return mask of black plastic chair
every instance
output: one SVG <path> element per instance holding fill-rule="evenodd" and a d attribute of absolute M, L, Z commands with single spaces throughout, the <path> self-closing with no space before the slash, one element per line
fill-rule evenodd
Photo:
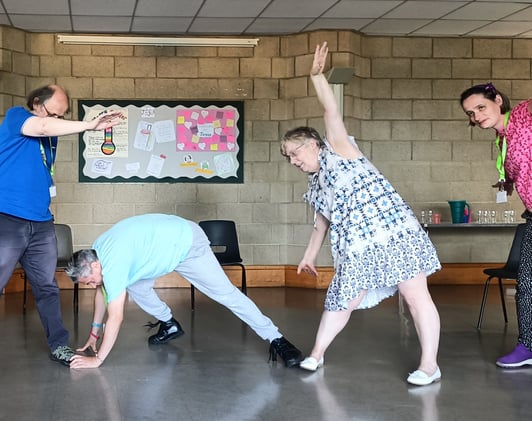
<path fill-rule="evenodd" d="M 498 268 L 488 268 L 483 271 L 489 277 L 486 279 L 477 327 L 480 331 L 490 283 L 493 278 L 498 278 L 499 288 L 505 323 L 506 325 L 508 321 L 505 299 L 502 282 L 503 279 L 517 280 L 520 257 L 521 245 L 525 230 L 525 224 L 519 224 L 516 229 L 514 237 L 506 264 L 502 267 Z"/>
<path fill-rule="evenodd" d="M 72 234 L 70 226 L 65 224 L 55 224 L 56 235 L 57 239 L 58 257 L 56 266 L 56 270 L 65 270 L 73 255 L 73 245 Z M 78 314 L 79 308 L 79 287 L 78 283 L 74 283 L 74 289 L 73 302 L 74 312 Z M 26 310 L 27 292 L 27 278 L 24 272 L 23 308 L 24 313 Z"/>
<path fill-rule="evenodd" d="M 239 266 L 242 271 L 241 291 L 247 295 L 246 272 L 242 259 L 240 255 L 238 237 L 235 222 L 228 220 L 207 220 L 205 221 L 200 221 L 199 225 L 203 230 L 210 241 L 213 252 L 221 266 Z M 195 310 L 195 287 L 191 284 L 191 309 Z"/>

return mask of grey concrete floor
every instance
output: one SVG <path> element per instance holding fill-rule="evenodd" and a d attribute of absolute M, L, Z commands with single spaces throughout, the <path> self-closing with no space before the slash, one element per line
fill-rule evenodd
<path fill-rule="evenodd" d="M 505 327 L 496 289 L 492 287 L 482 330 L 477 332 L 476 325 L 482 290 L 481 286 L 431 286 L 431 292 L 440 312 L 442 327 L 439 363 L 443 374 L 441 383 L 422 388 L 409 386 L 405 381 L 408 373 L 416 368 L 419 352 L 417 339 L 409 314 L 400 310 L 397 295 L 373 309 L 355 312 L 346 328 L 333 343 L 326 355 L 324 368 L 313 373 L 268 362 L 268 345 L 226 309 L 197 293 L 196 312 L 190 312 L 189 289 L 159 289 L 159 295 L 172 307 L 186 334 L 164 346 L 150 347 L 147 343 L 148 332 L 143 326 L 150 318 L 133 303 L 128 303 L 124 322 L 116 345 L 103 365 L 94 370 L 72 370 L 49 360 L 42 327 L 31 299 L 26 315 L 22 315 L 22 294 L 11 294 L 0 297 L 0 350 L 0 420 L 7 420 L 270 420 L 411 420 L 434 421 L 465 420 L 526 420 L 532 412 L 532 369 L 503 370 L 494 365 L 495 358 L 513 349 L 517 334 L 514 300 L 508 298 L 509 324 Z M 312 346 L 323 303 L 324 291 L 293 288 L 250 288 L 249 295 L 280 328 L 283 334 L 306 354 Z M 72 314 L 72 291 L 61 292 L 65 325 L 71 331 L 71 345 L 78 346 L 85 342 L 91 323 L 93 290 L 81 290 L 79 316 Z"/>

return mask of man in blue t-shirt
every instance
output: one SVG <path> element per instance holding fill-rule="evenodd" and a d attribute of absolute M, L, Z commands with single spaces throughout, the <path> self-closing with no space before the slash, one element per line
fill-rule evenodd
<path fill-rule="evenodd" d="M 57 243 L 52 215 L 49 208 L 51 199 L 56 193 L 53 178 L 58 136 L 80 133 L 86 130 L 102 130 L 119 123 L 120 112 L 103 113 L 92 121 L 77 121 L 63 120 L 69 109 L 69 97 L 63 89 L 56 85 L 48 85 L 32 91 L 27 97 L 27 109 L 18 105 L 8 110 L 0 128 L 0 295 L 10 278 L 17 263 L 21 264 L 30 283 L 38 312 L 44 328 L 52 360 L 68 365 L 74 351 L 68 347 L 68 334 L 62 322 L 58 287 L 54 277 L 57 260 Z"/>
<path fill-rule="evenodd" d="M 155 279 L 173 271 L 177 272 L 207 296 L 225 306 L 246 323 L 262 338 L 270 341 L 270 357 L 275 361 L 278 354 L 289 368 L 296 365 L 302 360 L 302 353 L 281 335 L 278 329 L 269 318 L 262 314 L 255 304 L 230 282 L 211 249 L 206 235 L 196 223 L 174 215 L 156 214 L 146 214 L 123 219 L 101 235 L 93 244 L 93 249 L 86 249 L 76 252 L 66 272 L 73 280 L 96 288 L 93 322 L 87 342 L 80 350 L 97 352 L 94 357 L 75 355 L 70 363 L 70 368 L 94 368 L 99 366 L 109 354 L 117 338 L 123 318 L 127 293 L 145 312 L 158 319 L 159 332 L 149 337 L 148 342 L 154 345 L 163 344 L 183 334 L 183 330 L 166 303 L 160 300 L 154 289 Z M 107 309 L 106 329 L 98 351 L 96 346 Z"/>

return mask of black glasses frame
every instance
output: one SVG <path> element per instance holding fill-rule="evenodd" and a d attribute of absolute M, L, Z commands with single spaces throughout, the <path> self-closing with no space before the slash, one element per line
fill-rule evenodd
<path fill-rule="evenodd" d="M 48 117 L 51 117 L 60 119 L 64 119 L 66 117 L 63 115 L 59 115 L 54 113 L 50 113 L 48 109 L 47 108 L 43 102 L 42 105 L 47 114 Z"/>

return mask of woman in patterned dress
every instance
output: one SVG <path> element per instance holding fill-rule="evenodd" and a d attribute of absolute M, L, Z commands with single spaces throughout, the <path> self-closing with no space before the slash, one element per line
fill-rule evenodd
<path fill-rule="evenodd" d="M 441 268 L 435 249 L 411 210 L 386 179 L 363 155 L 347 132 L 337 106 L 333 92 L 323 73 L 328 51 L 327 43 L 316 46 L 310 77 L 324 111 L 326 139 L 322 139 L 317 131 L 309 127 L 301 127 L 288 131 L 281 142 L 281 153 L 289 159 L 290 163 L 309 175 L 309 189 L 304 198 L 315 210 L 314 228 L 304 255 L 298 267 L 298 273 L 305 272 L 316 275 L 315 261 L 326 234 L 329 230 L 335 273 L 327 292 L 325 303 L 314 346 L 309 356 L 299 366 L 313 372 L 323 365 L 325 351 L 347 323 L 353 310 L 372 307 L 399 290 L 408 306 L 414 321 L 421 347 L 421 358 L 418 368 L 408 376 L 408 383 L 423 386 L 440 380 L 441 373 L 437 363 L 440 328 L 439 316 L 428 290 L 426 277 Z"/>
<path fill-rule="evenodd" d="M 532 365 L 532 160 L 530 152 L 532 148 L 532 102 L 528 100 L 522 101 L 511 110 L 509 98 L 498 90 L 490 83 L 474 86 L 462 92 L 460 100 L 463 109 L 468 116 L 470 125 L 479 127 L 483 129 L 494 129 L 496 133 L 496 142 L 499 149 L 499 156 L 497 160 L 497 167 L 499 174 L 499 181 L 493 186 L 499 189 L 498 196 L 502 195 L 504 201 L 506 194 L 511 194 L 514 183 L 516 190 L 526 209 L 522 216 L 525 220 L 525 231 L 521 247 L 520 260 L 515 297 L 519 332 L 517 345 L 510 353 L 499 358 L 496 362 L 498 366 L 506 368 L 513 368 Z"/>

